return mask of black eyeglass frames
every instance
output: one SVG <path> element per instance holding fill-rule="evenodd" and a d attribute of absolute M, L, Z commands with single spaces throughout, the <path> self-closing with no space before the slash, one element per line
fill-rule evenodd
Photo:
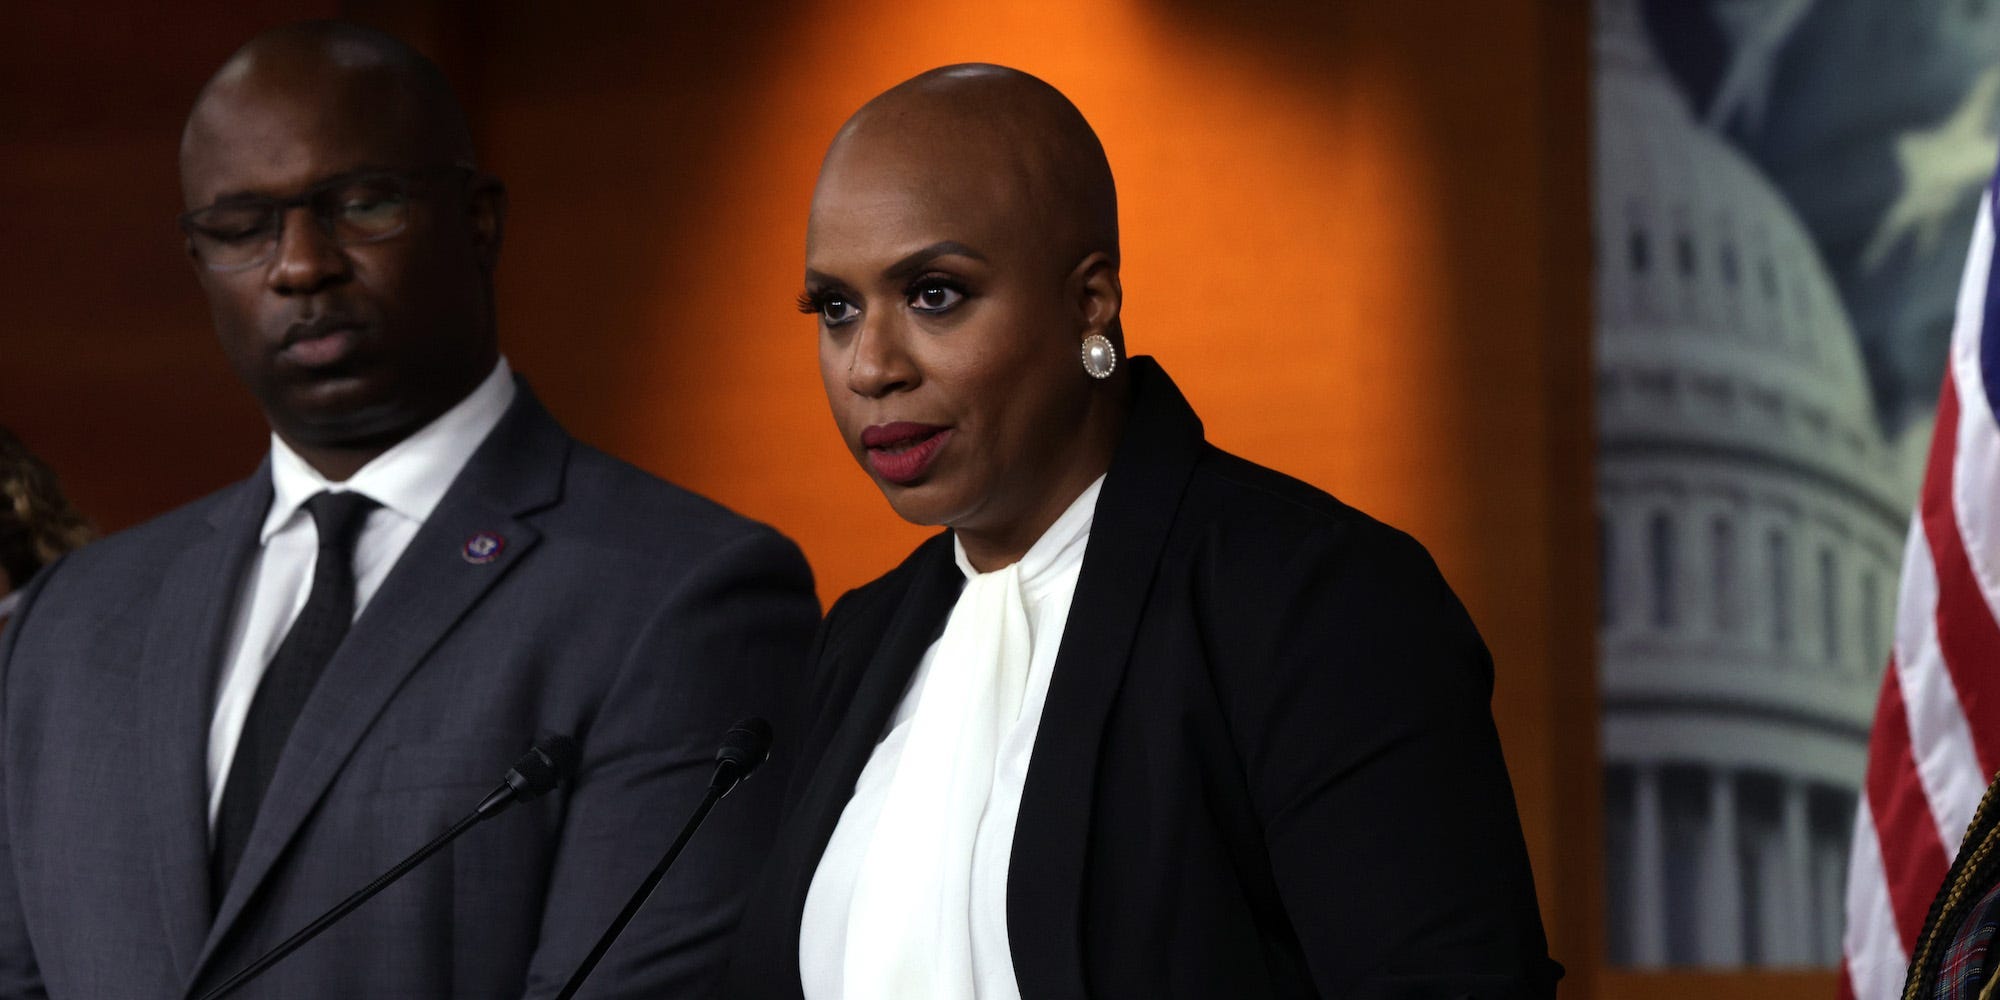
<path fill-rule="evenodd" d="M 435 175 L 447 174 L 469 179 L 475 172 L 471 167 L 458 165 L 422 172 L 360 171 L 328 178 L 291 197 L 242 196 L 225 198 L 209 206 L 184 213 L 177 219 L 199 261 L 211 271 L 238 272 L 267 263 L 275 254 L 286 216 L 292 208 L 308 207 L 323 233 L 344 247 L 384 241 L 402 233 L 409 223 L 412 200 Z"/>

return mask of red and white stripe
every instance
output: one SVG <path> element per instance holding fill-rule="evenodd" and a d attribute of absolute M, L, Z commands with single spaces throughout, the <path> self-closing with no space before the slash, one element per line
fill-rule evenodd
<path fill-rule="evenodd" d="M 1982 342 L 2000 334 L 2000 317 L 1987 315 L 1987 293 L 1994 249 L 1991 190 L 1983 199 L 1959 292 L 1950 353 L 1922 490 L 1906 546 L 1894 640 L 1871 735 L 1867 774 L 1854 831 L 1847 890 L 1841 997 L 1859 1000 L 1891 1000 L 1900 996 L 1908 961 L 1925 916 L 1992 774 L 2000 767 L 2000 428 L 1981 368 Z"/>

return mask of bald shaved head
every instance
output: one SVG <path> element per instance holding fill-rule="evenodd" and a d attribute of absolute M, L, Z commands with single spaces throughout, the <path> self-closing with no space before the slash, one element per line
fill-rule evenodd
<path fill-rule="evenodd" d="M 1037 235 L 1065 266 L 1096 250 L 1119 260 L 1116 186 L 1102 145 L 1083 115 L 1065 95 L 1037 77 L 1008 67 L 977 63 L 947 66 L 927 71 L 877 96 L 852 115 L 834 139 L 822 168 L 822 177 L 852 156 L 898 155 L 932 170 L 939 183 L 976 174 L 992 195 L 1015 210 L 1028 213 L 1037 223 Z"/>
<path fill-rule="evenodd" d="M 1118 229 L 1115 188 L 1102 146 L 1077 108 L 1053 86 L 1020 71 L 989 65 L 957 65 L 926 72 L 871 100 L 843 125 L 822 163 L 807 232 L 805 310 L 818 316 L 821 376 L 836 420 L 850 449 L 901 516 L 916 523 L 950 525 L 974 567 L 984 572 L 1014 561 L 1107 468 L 1129 405 L 1129 381 L 1120 369 L 1101 379 L 1085 373 L 1080 353 L 1100 337 L 1121 343 Z"/>
<path fill-rule="evenodd" d="M 203 156 L 240 151 L 213 149 L 221 138 L 238 139 L 237 130 L 226 129 L 238 121 L 244 104 L 274 90 L 313 93 L 325 104 L 365 103 L 372 115 L 402 133 L 415 153 L 427 159 L 476 167 L 473 141 L 464 115 L 444 75 L 436 64 L 397 38 L 375 29 L 339 21 L 309 21 L 277 27 L 258 35 L 236 51 L 202 88 L 184 129 L 181 146 L 183 183 Z"/>

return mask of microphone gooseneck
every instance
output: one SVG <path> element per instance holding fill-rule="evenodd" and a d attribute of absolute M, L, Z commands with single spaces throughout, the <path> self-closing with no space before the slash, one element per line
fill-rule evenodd
<path fill-rule="evenodd" d="M 544 735 L 506 774 L 500 786 L 468 814 L 435 839 L 202 996 L 200 1000 L 217 1000 L 241 988 L 400 878 L 474 826 L 494 816 L 516 802 L 527 802 L 547 792 L 569 778 L 577 763 L 576 743 L 564 735 Z"/>
<path fill-rule="evenodd" d="M 738 722 L 727 732 L 716 756 L 716 767 L 706 794 L 663 857 L 636 889 L 624 907 L 554 999 L 571 1000 L 617 938 L 642 907 L 714 805 L 768 758 L 772 739 L 771 725 L 762 718 L 752 717 Z"/>

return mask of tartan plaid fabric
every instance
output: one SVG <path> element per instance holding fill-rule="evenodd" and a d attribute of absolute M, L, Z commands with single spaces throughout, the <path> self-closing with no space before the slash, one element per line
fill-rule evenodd
<path fill-rule="evenodd" d="M 2000 883 L 1996 883 L 1967 914 L 1967 919 L 1961 923 L 1942 959 L 1934 1000 L 1976 1000 L 1991 974 L 1994 964 L 1990 959 L 1990 946 L 2000 925 Z"/>

